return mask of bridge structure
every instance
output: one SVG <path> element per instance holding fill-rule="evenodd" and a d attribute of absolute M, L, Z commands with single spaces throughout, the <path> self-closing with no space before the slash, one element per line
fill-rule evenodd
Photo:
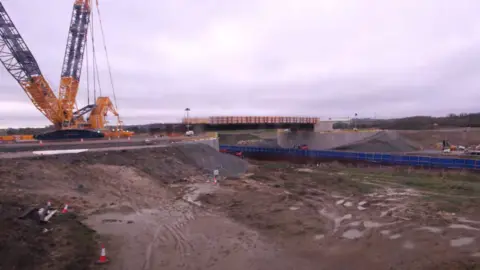
<path fill-rule="evenodd" d="M 212 117 L 198 118 L 194 118 L 186 117 L 182 119 L 182 124 L 197 132 L 224 130 L 240 130 L 263 129 L 284 129 L 305 130 L 314 131 L 319 124 L 324 123 L 317 117 L 280 116 L 210 116 Z"/>
<path fill-rule="evenodd" d="M 287 130 L 296 131 L 304 131 L 329 132 L 333 131 L 333 124 L 339 122 L 347 122 L 351 120 L 347 119 L 330 119 L 332 118 L 321 119 L 317 117 L 283 116 L 212 116 L 210 117 L 184 117 L 180 122 L 172 123 L 158 123 L 141 126 L 142 129 L 152 132 L 183 133 L 188 130 L 191 130 L 198 134 L 205 132 L 216 131 L 241 130 L 259 130 L 274 129 L 283 131 Z"/>

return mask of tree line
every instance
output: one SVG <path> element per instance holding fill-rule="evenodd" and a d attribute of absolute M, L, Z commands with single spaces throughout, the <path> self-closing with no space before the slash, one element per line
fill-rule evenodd
<path fill-rule="evenodd" d="M 335 123 L 333 127 L 337 129 L 346 128 L 358 128 L 360 129 L 371 128 L 405 130 L 421 130 L 441 128 L 449 128 L 472 127 L 480 127 L 480 113 L 464 113 L 460 114 L 452 114 L 442 117 L 420 116 L 416 116 L 393 119 L 354 119 L 349 123 Z"/>
<path fill-rule="evenodd" d="M 339 122 L 334 124 L 334 129 L 346 129 L 357 128 L 361 129 L 372 128 L 386 129 L 409 130 L 423 130 L 441 128 L 479 127 L 480 127 L 480 113 L 462 113 L 460 114 L 450 114 L 444 117 L 416 116 L 393 119 L 378 119 L 364 118 L 354 119 L 349 123 Z M 179 123 L 178 126 L 172 126 L 163 124 L 133 125 L 125 126 L 126 129 L 137 133 L 167 131 L 176 131 L 177 129 L 181 129 L 182 124 Z M 32 128 L 28 127 L 24 128 L 10 128 L 1 130 L 0 135 L 40 134 L 45 132 L 54 130 L 52 126 L 47 126 L 43 128 Z"/>

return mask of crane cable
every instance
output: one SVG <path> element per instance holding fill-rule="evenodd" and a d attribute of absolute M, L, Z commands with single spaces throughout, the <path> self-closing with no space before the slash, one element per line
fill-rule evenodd
<path fill-rule="evenodd" d="M 93 13 L 92 16 L 90 26 L 91 35 L 92 53 L 92 66 L 93 92 L 93 103 L 97 102 L 96 101 L 96 75 L 94 66 L 95 64 L 95 54 L 94 37 L 93 18 Z"/>
<path fill-rule="evenodd" d="M 92 17 L 91 30 L 92 34 L 91 35 L 92 47 L 93 69 L 94 79 L 93 77 L 94 85 L 94 95 L 95 103 L 97 98 L 96 93 L 96 84 L 98 84 L 99 95 L 102 96 L 102 92 L 100 79 L 100 75 L 98 66 L 98 62 L 96 57 L 95 40 L 94 35 L 95 37 L 94 30 L 94 25 L 93 14 L 92 12 Z"/>
<path fill-rule="evenodd" d="M 90 90 L 89 73 L 90 73 L 89 68 L 89 61 L 88 44 L 88 36 L 85 37 L 86 41 L 85 43 L 86 59 L 86 68 L 87 92 L 87 105 L 90 105 Z"/>
<path fill-rule="evenodd" d="M 104 48 L 106 56 L 107 65 L 109 73 L 110 82 L 112 89 L 114 101 L 114 105 L 118 111 L 118 105 L 116 97 L 115 89 L 111 69 L 110 60 L 109 62 L 108 52 L 106 44 L 104 31 L 102 22 L 101 15 L 99 7 L 99 3 L 98 0 L 96 2 L 98 18 L 99 18 L 101 32 Z"/>

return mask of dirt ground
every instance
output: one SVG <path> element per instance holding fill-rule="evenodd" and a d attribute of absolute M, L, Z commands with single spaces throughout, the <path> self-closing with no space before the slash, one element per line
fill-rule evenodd
<path fill-rule="evenodd" d="M 411 131 L 398 131 L 401 135 L 410 140 L 420 144 L 426 149 L 436 149 L 435 145 L 442 142 L 442 140 L 448 140 L 451 144 L 455 145 L 470 146 L 475 146 L 480 144 L 480 129 L 476 128 L 468 129 L 462 128 L 457 129 L 441 130 L 433 130 Z"/>
<path fill-rule="evenodd" d="M 203 202 L 216 207 L 232 218 L 260 232 L 283 249 L 287 255 L 303 259 L 300 269 L 355 269 L 476 269 L 480 254 L 480 247 L 476 240 L 479 236 L 480 214 L 478 207 L 480 186 L 480 176 L 467 173 L 417 171 L 395 168 L 368 168 L 346 167 L 335 163 L 317 166 L 302 166 L 283 163 L 257 163 L 249 176 L 241 180 L 226 182 L 221 191 L 201 196 Z"/>
<path fill-rule="evenodd" d="M 480 175 L 465 172 L 413 170 L 407 168 L 346 166 L 335 163 L 300 165 L 242 160 L 201 145 L 190 145 L 163 148 L 113 152 L 97 152 L 26 159 L 0 160 L 0 259 L 0 269 L 198 269 L 470 269 L 480 269 L 480 246 L 477 241 L 480 234 Z M 57 215 L 46 225 L 16 218 L 29 206 L 43 204 L 48 200 L 58 209 L 68 202 L 70 211 L 68 215 Z M 100 244 L 104 244 L 111 263 L 100 266 L 93 264 L 100 254 Z M 221 171 L 219 182 L 214 184 L 211 173 L 214 168 Z M 43 234 L 44 227 L 52 229 Z"/>

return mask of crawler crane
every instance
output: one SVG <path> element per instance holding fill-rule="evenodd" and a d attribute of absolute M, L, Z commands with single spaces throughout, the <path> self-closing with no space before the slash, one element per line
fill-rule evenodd
<path fill-rule="evenodd" d="M 92 10 L 92 0 L 74 0 L 73 10 L 62 69 L 58 95 L 57 97 L 43 75 L 32 53 L 7 13 L 0 0 L 0 61 L 22 88 L 37 109 L 44 114 L 49 121 L 54 125 L 56 131 L 39 135 L 35 138 L 43 140 L 90 138 L 100 138 L 107 136 L 131 136 L 133 133 L 122 130 L 118 112 L 109 97 L 96 97 L 95 104 L 89 104 L 82 108 L 77 108 L 76 101 L 80 80 Z M 117 117 L 117 126 L 115 131 L 107 131 L 105 127 L 106 121 L 105 117 L 109 112 Z"/>

